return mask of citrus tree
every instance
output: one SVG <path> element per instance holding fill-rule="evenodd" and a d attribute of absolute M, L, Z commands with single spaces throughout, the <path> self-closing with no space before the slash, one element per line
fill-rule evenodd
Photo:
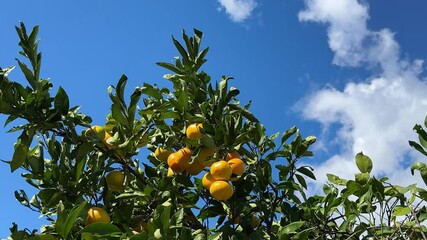
<path fill-rule="evenodd" d="M 51 223 L 38 230 L 21 229 L 14 223 L 11 228 L 11 239 L 236 239 L 349 239 L 390 237 L 394 239 L 424 238 L 427 230 L 423 224 L 427 215 L 423 203 L 427 197 L 427 192 L 415 185 L 403 187 L 388 183 L 386 178 L 378 179 L 371 175 L 372 163 L 369 157 L 361 153 L 356 156 L 356 163 L 361 173 L 355 175 L 355 180 L 346 180 L 332 174 L 328 175 L 330 182 L 323 187 L 324 195 L 306 196 L 306 190 L 310 181 L 316 180 L 311 167 L 300 164 L 300 159 L 314 155 L 308 148 L 317 140 L 314 136 L 303 137 L 296 127 L 271 135 L 266 135 L 266 129 L 249 109 L 251 103 L 241 104 L 238 99 L 239 90 L 230 86 L 230 77 L 223 77 L 217 81 L 212 81 L 210 76 L 202 70 L 208 48 L 201 48 L 202 32 L 195 29 L 192 37 L 183 32 L 181 41 L 171 38 L 180 56 L 175 58 L 175 64 L 161 62 L 157 64 L 170 72 L 163 77 L 172 84 L 171 89 L 145 83 L 134 90 L 129 96 L 125 96 L 127 77 L 123 75 L 116 85 L 108 88 L 112 109 L 103 123 L 93 123 L 90 117 L 80 112 L 78 106 L 69 106 L 69 95 L 60 86 L 54 94 L 52 82 L 40 76 L 41 55 L 38 51 L 37 26 L 28 33 L 23 23 L 17 28 L 23 60 L 16 60 L 27 81 L 25 84 L 12 81 L 7 76 L 14 68 L 0 68 L 0 113 L 7 116 L 5 126 L 19 119 L 20 124 L 9 129 L 20 134 L 14 146 L 14 152 L 9 164 L 12 172 L 22 168 L 25 180 L 36 189 L 36 194 L 29 197 L 23 189 L 15 192 L 16 199 L 23 205 L 39 213 Z"/>

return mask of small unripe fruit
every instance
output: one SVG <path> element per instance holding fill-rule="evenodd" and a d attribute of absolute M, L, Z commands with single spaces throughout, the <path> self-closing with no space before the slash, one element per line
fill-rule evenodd
<path fill-rule="evenodd" d="M 113 171 L 109 173 L 108 173 L 106 177 L 106 180 L 108 188 L 112 191 L 122 192 L 124 187 L 123 184 L 124 184 L 125 176 L 121 171 Z"/>

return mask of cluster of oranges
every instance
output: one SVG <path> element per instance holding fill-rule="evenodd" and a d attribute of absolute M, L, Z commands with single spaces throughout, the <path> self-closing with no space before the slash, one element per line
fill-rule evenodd
<path fill-rule="evenodd" d="M 185 172 L 191 175 L 197 175 L 207 167 L 210 167 L 209 171 L 203 176 L 202 181 L 203 186 L 207 189 L 214 198 L 221 201 L 229 199 L 233 194 L 233 187 L 229 181 L 234 181 L 245 172 L 245 165 L 237 152 L 227 153 L 226 160 L 210 161 L 203 161 L 213 156 L 215 149 L 204 146 L 201 150 L 196 158 L 190 163 L 191 158 L 193 153 L 191 149 L 186 147 L 173 152 L 158 147 L 155 152 L 156 158 L 161 161 L 167 162 L 169 167 L 167 176 L 171 176 L 175 173 L 180 173 Z M 186 132 L 187 138 L 195 140 L 201 139 L 203 135 L 201 130 L 204 126 L 200 123 L 193 123 L 187 127 Z"/>
<path fill-rule="evenodd" d="M 159 147 L 155 150 L 154 155 L 160 161 L 165 162 L 169 165 L 167 176 L 172 176 L 176 173 L 180 173 L 185 172 L 190 175 L 197 175 L 207 168 L 210 168 L 204 175 L 202 179 L 202 185 L 208 190 L 212 197 L 220 201 L 228 200 L 233 194 L 233 188 L 230 181 L 235 181 L 245 172 L 245 165 L 237 152 L 230 152 L 225 156 L 225 160 L 205 161 L 214 155 L 216 149 L 205 146 L 201 148 L 197 157 L 190 163 L 193 153 L 190 148 L 185 147 L 175 152 Z M 95 140 L 101 142 L 108 149 L 116 148 L 107 141 L 111 136 L 102 126 L 93 126 L 85 131 L 85 137 L 89 140 Z M 113 171 L 106 175 L 107 188 L 112 191 L 123 192 L 125 176 L 121 171 Z M 93 207 L 88 210 L 86 222 L 86 225 L 97 222 L 110 222 L 111 220 L 107 212 L 101 207 Z M 187 127 L 186 132 L 187 138 L 195 140 L 201 139 L 203 135 L 201 130 L 204 126 L 200 123 L 193 123 Z"/>
<path fill-rule="evenodd" d="M 240 158 L 237 152 L 233 152 L 227 154 L 226 160 L 220 160 L 213 163 L 210 168 L 210 171 L 205 174 L 202 179 L 202 184 L 210 193 L 215 199 L 220 200 L 226 200 L 230 198 L 233 194 L 233 190 L 232 186 L 229 181 L 235 181 L 244 173 L 245 169 L 245 164 Z"/>

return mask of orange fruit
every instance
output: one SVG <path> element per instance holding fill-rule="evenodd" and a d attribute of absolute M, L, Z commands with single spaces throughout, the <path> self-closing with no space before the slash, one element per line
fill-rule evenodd
<path fill-rule="evenodd" d="M 233 151 L 228 153 L 227 152 L 226 159 L 227 160 L 229 160 L 235 158 L 239 158 L 239 159 L 241 158 L 238 152 L 237 151 Z"/>
<path fill-rule="evenodd" d="M 122 192 L 124 187 L 123 184 L 124 184 L 125 176 L 121 171 L 113 171 L 109 173 L 108 173 L 106 177 L 106 180 L 108 188 L 109 189 L 113 191 Z"/>
<path fill-rule="evenodd" d="M 202 185 L 208 190 L 209 190 L 213 182 L 215 182 L 215 180 L 212 176 L 210 172 L 206 172 L 202 178 Z"/>
<path fill-rule="evenodd" d="M 193 139 L 198 139 L 202 138 L 202 134 L 200 130 L 204 126 L 200 123 L 194 123 L 190 125 L 189 125 L 186 130 L 186 134 L 188 138 Z"/>
<path fill-rule="evenodd" d="M 214 148 L 209 147 L 205 147 L 203 148 L 202 148 L 199 154 L 195 160 L 195 161 L 199 161 L 203 163 L 205 167 L 206 166 L 211 166 L 213 163 L 213 161 L 208 161 L 210 162 L 203 161 L 206 159 L 210 157 L 214 154 L 215 150 Z"/>
<path fill-rule="evenodd" d="M 104 128 L 100 126 L 96 125 L 89 128 L 85 131 L 85 135 L 88 140 L 91 140 L 96 139 L 100 141 L 104 141 L 106 132 Z"/>
<path fill-rule="evenodd" d="M 167 173 L 167 177 L 172 177 L 174 174 L 173 170 L 169 167 Z"/>
<path fill-rule="evenodd" d="M 174 172 L 178 173 L 182 172 L 188 167 L 190 158 L 191 158 L 191 150 L 187 148 L 184 148 L 177 151 L 178 152 L 171 153 L 168 157 L 167 161 L 168 165 Z"/>
<path fill-rule="evenodd" d="M 104 222 L 109 223 L 111 220 L 108 214 L 103 208 L 99 207 L 93 207 L 89 209 L 87 213 L 87 218 L 85 224 L 88 225 L 98 222 Z"/>
<path fill-rule="evenodd" d="M 221 201 L 228 200 L 233 194 L 233 189 L 230 183 L 226 181 L 216 181 L 212 183 L 209 190 L 212 197 L 213 197 L 217 200 Z"/>
<path fill-rule="evenodd" d="M 229 160 L 228 163 L 230 166 L 232 170 L 232 173 L 238 176 L 240 176 L 244 173 L 245 169 L 245 164 L 241 159 L 237 158 L 233 158 Z M 237 180 L 237 178 L 232 178 L 231 181 Z"/>
<path fill-rule="evenodd" d="M 213 163 L 210 169 L 210 172 L 212 176 L 215 180 L 221 180 L 225 181 L 229 180 L 232 174 L 232 169 L 228 162 L 227 162 L 223 160 Z"/>
<path fill-rule="evenodd" d="M 154 153 L 155 156 L 157 160 L 161 161 L 162 162 L 166 162 L 170 154 L 172 154 L 172 151 L 166 149 L 160 148 L 162 147 L 157 147 Z"/>
<path fill-rule="evenodd" d="M 205 167 L 205 166 L 202 162 L 194 160 L 193 163 L 189 164 L 187 168 L 186 169 L 187 173 L 194 176 L 195 175 L 199 174 Z"/>

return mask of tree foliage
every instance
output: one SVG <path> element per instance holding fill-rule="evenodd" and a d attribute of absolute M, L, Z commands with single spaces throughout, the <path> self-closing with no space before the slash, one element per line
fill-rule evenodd
<path fill-rule="evenodd" d="M 269 239 L 426 239 L 427 230 L 424 225 L 427 215 L 424 203 L 427 198 L 427 191 L 414 185 L 400 186 L 389 183 L 386 177 L 379 179 L 371 175 L 372 163 L 370 158 L 362 153 L 356 154 L 355 163 L 360 171 L 351 179 L 343 179 L 336 175 L 328 174 L 329 183 L 323 186 L 323 195 L 307 196 L 306 191 L 310 182 L 316 179 L 310 166 L 302 165 L 300 159 L 313 156 L 310 147 L 317 139 L 313 136 L 303 137 L 297 127 L 267 136 L 265 127 L 249 109 L 250 103 L 241 104 L 237 97 L 241 91 L 229 85 L 232 78 L 224 76 L 216 82 L 202 69 L 209 48 L 201 48 L 202 32 L 195 29 L 192 37 L 182 32 L 182 41 L 171 38 L 180 56 L 175 58 L 175 64 L 163 62 L 156 63 L 170 72 L 163 77 L 173 85 L 171 89 L 145 83 L 135 88 L 129 97 L 125 95 L 127 76 L 121 76 L 116 85 L 108 88 L 112 108 L 98 132 L 90 117 L 80 112 L 79 106 L 70 106 L 69 96 L 61 86 L 54 94 L 52 81 L 40 77 L 41 55 L 38 51 L 37 26 L 28 33 L 23 23 L 17 29 L 22 51 L 17 62 L 28 83 L 22 84 L 7 78 L 13 67 L 0 69 L 0 113 L 7 116 L 6 126 L 18 119 L 21 124 L 11 128 L 10 132 L 20 132 L 9 164 L 12 172 L 22 168 L 25 180 L 38 191 L 34 196 L 28 196 L 24 190 L 17 190 L 14 195 L 21 204 L 39 213 L 51 223 L 38 230 L 20 229 L 15 223 L 10 229 L 10 239 Z M 236 151 L 246 165 L 244 173 L 232 182 L 233 196 L 225 201 L 217 201 L 202 184 L 202 178 L 211 163 L 224 158 Z M 168 173 L 169 164 L 156 154 L 158 148 L 174 153 L 186 147 L 191 150 L 190 164 L 200 161 L 204 165 L 202 173 L 192 175 L 188 169 L 180 173 Z M 415 128 L 420 137 L 418 143 L 411 141 L 411 145 L 425 155 L 427 134 L 418 124 Z M 186 129 L 193 123 L 201 123 L 201 138 L 194 139 L 186 136 Z M 411 171 L 418 170 L 426 182 L 427 170 L 425 163 L 415 163 Z M 107 174 L 113 172 L 121 180 L 113 188 Z M 98 218 L 90 211 L 94 206 L 106 212 Z M 147 156 L 138 153 L 145 148 L 152 152 Z M 201 158 L 207 148 L 212 149 L 212 153 Z"/>

